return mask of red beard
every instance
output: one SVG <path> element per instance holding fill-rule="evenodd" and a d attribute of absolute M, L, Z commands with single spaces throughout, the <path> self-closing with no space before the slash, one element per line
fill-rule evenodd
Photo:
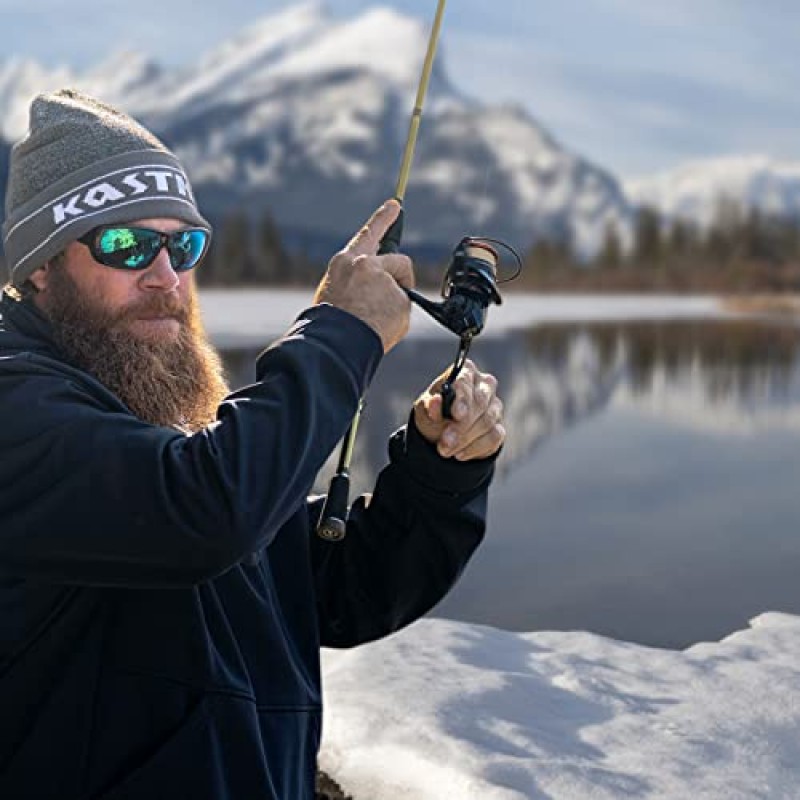
<path fill-rule="evenodd" d="M 229 391 L 219 356 L 207 340 L 198 309 L 196 292 L 193 286 L 185 306 L 175 296 L 155 295 L 119 312 L 110 311 L 84 294 L 62 266 L 52 269 L 49 280 L 46 312 L 52 323 L 57 344 L 70 362 L 93 375 L 124 402 L 137 417 L 156 425 L 177 427 L 187 432 L 197 431 L 214 421 L 219 404 Z M 131 332 L 134 320 L 170 318 L 180 323 L 177 337 L 140 337 Z"/>

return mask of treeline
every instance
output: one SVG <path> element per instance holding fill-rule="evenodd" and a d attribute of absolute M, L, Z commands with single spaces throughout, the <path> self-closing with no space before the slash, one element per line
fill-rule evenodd
<path fill-rule="evenodd" d="M 579 260 L 566 242 L 540 241 L 530 249 L 525 258 L 525 269 L 519 285 L 529 289 L 566 291 L 571 290 L 587 291 L 766 292 L 796 291 L 800 286 L 800 226 L 798 220 L 768 215 L 756 209 L 744 210 L 734 201 L 722 201 L 718 205 L 712 225 L 706 230 L 685 220 L 666 221 L 655 208 L 643 207 L 637 212 L 631 241 L 626 248 L 617 229 L 611 226 L 606 229 L 603 245 L 595 257 L 588 262 Z"/>
<path fill-rule="evenodd" d="M 755 209 L 745 211 L 733 201 L 720 202 L 712 225 L 705 230 L 684 220 L 667 221 L 654 208 L 642 207 L 636 215 L 631 241 L 624 243 L 616 227 L 608 226 L 600 251 L 589 261 L 579 259 L 568 241 L 538 241 L 524 256 L 524 269 L 520 278 L 506 288 L 546 291 L 646 291 L 733 293 L 740 292 L 796 292 L 800 287 L 800 221 L 771 215 Z M 288 246 L 270 213 L 254 217 L 241 209 L 217 223 L 211 249 L 196 275 L 201 287 L 312 286 L 318 282 L 326 267 L 322 259 L 309 257 Z M 443 267 L 416 261 L 417 279 L 422 286 L 438 285 Z"/>
<path fill-rule="evenodd" d="M 242 210 L 230 215 L 216 225 L 210 250 L 197 272 L 198 284 L 202 287 L 218 287 L 223 288 L 269 286 L 308 286 L 318 282 L 324 268 L 301 253 L 289 251 L 272 216 L 268 212 L 255 219 Z"/>
<path fill-rule="evenodd" d="M 199 286 L 224 288 L 265 286 L 280 287 L 293 286 L 307 288 L 316 285 L 324 274 L 328 259 L 334 255 L 336 247 L 344 245 L 345 237 L 339 245 L 314 243 L 315 256 L 311 257 L 293 247 L 286 246 L 283 237 L 272 216 L 268 213 L 255 220 L 244 211 L 238 211 L 216 224 L 211 248 L 198 272 Z M 424 288 L 439 288 L 445 265 L 417 257 L 415 261 L 415 272 L 418 285 Z"/>

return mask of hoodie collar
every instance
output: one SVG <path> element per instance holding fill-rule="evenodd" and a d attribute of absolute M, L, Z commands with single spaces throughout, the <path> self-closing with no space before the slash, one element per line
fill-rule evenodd
<path fill-rule="evenodd" d="M 36 306 L 31 300 L 17 300 L 5 290 L 0 298 L 0 350 L 22 350 L 60 357 L 60 353 L 53 336 L 53 328 L 47 317 Z"/>

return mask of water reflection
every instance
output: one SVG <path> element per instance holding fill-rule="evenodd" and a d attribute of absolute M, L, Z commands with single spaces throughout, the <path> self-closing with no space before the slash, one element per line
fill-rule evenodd
<path fill-rule="evenodd" d="M 548 324 L 535 327 L 523 333 L 529 350 L 535 358 L 563 364 L 576 338 L 588 338 L 601 364 L 609 366 L 618 362 L 620 353 L 624 353 L 633 385 L 646 388 L 655 370 L 671 376 L 681 375 L 689 365 L 697 364 L 705 373 L 721 371 L 742 380 L 746 387 L 757 375 L 788 376 L 798 353 L 798 334 L 794 327 L 778 323 L 755 322 L 745 319 L 693 320 L 646 322 L 600 322 L 584 324 Z"/>
<path fill-rule="evenodd" d="M 729 433 L 778 426 L 796 428 L 800 420 L 800 393 L 796 365 L 800 339 L 796 328 L 788 325 L 759 323 L 745 320 L 645 323 L 604 323 L 576 326 L 550 325 L 526 332 L 532 363 L 564 373 L 569 365 L 581 362 L 614 383 L 609 403 L 644 410 L 710 431 L 717 429 Z"/>
<path fill-rule="evenodd" d="M 800 474 L 800 335 L 791 325 L 722 320 L 633 323 L 551 324 L 475 342 L 475 359 L 499 377 L 510 433 L 492 495 L 490 534 L 456 590 L 434 613 L 519 630 L 579 628 L 660 646 L 682 646 L 706 638 L 720 638 L 765 610 L 800 611 L 800 538 L 794 535 L 798 509 L 796 479 Z M 454 341 L 406 341 L 386 358 L 372 387 L 354 462 L 355 491 L 368 491 L 385 459 L 386 438 L 407 417 L 414 398 L 454 357 Z M 225 354 L 234 382 L 245 382 L 244 363 L 252 363 L 252 354 Z M 324 491 L 326 474 L 317 486 Z"/>
<path fill-rule="evenodd" d="M 779 389 L 786 386 L 797 355 L 798 338 L 796 329 L 775 325 L 770 326 L 744 321 L 667 322 L 656 324 L 596 325 L 584 329 L 583 333 L 590 338 L 604 364 L 623 358 L 626 365 L 627 379 L 636 394 L 652 393 L 656 381 L 664 384 L 684 382 L 688 374 L 702 379 L 710 401 L 727 400 L 733 395 L 744 395 L 767 384 Z M 563 330 L 549 334 L 565 340 L 570 334 Z M 549 332 L 542 330 L 537 335 L 547 336 Z"/>

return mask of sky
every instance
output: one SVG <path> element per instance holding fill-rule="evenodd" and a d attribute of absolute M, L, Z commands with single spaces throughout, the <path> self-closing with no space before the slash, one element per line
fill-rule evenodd
<path fill-rule="evenodd" d="M 796 50 L 800 35 L 800 2 L 789 0 L 677 0 L 655 4 L 644 0 L 450 0 L 445 12 L 441 54 L 452 80 L 462 91 L 488 103 L 513 103 L 522 106 L 566 147 L 625 179 L 670 170 L 690 160 L 732 155 L 762 154 L 780 161 L 800 161 L 800 105 L 797 100 L 800 71 Z M 172 0 L 137 0 L 136 4 L 115 0 L 0 0 L 1 62 L 13 57 L 31 57 L 49 66 L 63 64 L 85 68 L 122 49 L 142 50 L 164 64 L 190 63 L 202 53 L 264 16 L 293 4 L 284 0 Z M 348 18 L 377 5 L 388 5 L 430 23 L 434 16 L 436 0 L 323 0 L 323 4 L 335 17 Z"/>

